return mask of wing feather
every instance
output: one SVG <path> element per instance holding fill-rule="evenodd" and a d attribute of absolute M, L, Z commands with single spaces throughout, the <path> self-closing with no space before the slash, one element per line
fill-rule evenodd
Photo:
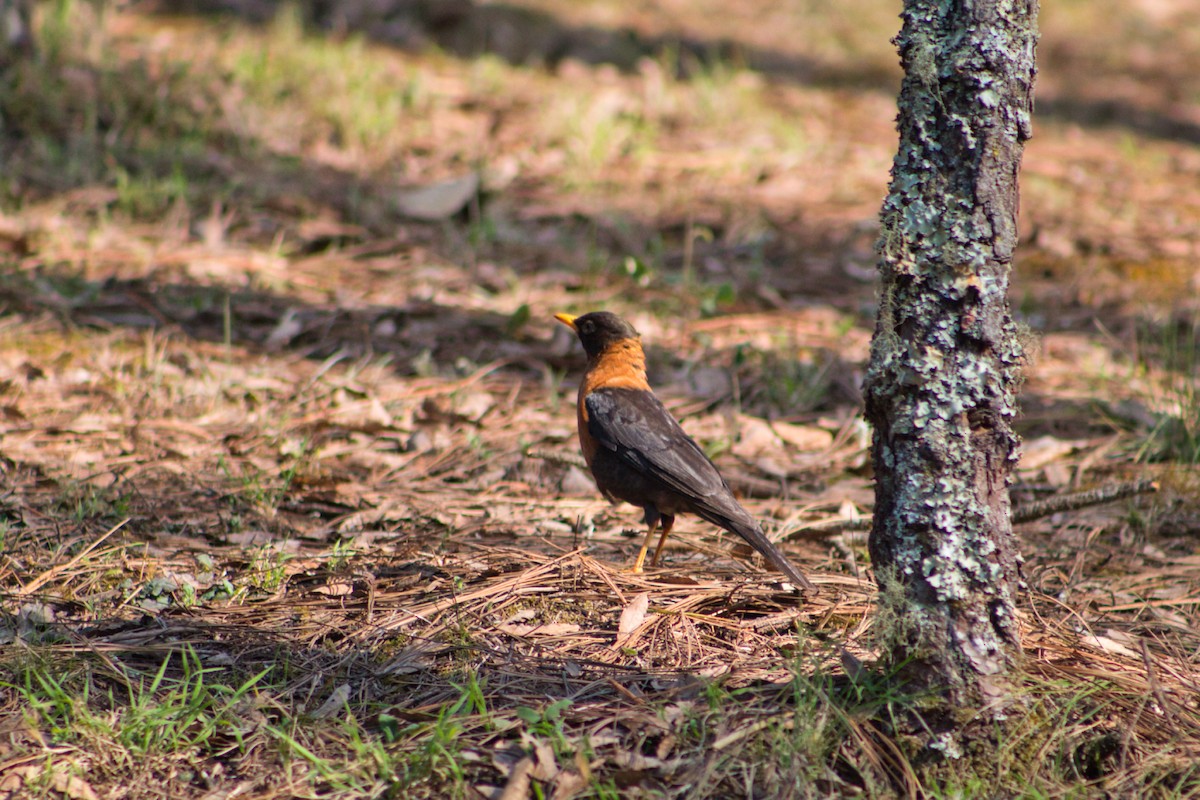
<path fill-rule="evenodd" d="M 623 388 L 601 388 L 590 393 L 586 400 L 589 431 L 599 445 L 613 452 L 629 466 L 646 476 L 660 481 L 667 487 L 704 505 L 730 494 L 730 490 L 716 468 L 696 443 L 650 391 Z"/>

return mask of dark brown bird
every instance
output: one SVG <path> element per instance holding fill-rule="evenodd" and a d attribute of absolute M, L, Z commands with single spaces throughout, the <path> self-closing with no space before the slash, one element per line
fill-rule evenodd
<path fill-rule="evenodd" d="M 650 563 L 655 566 L 677 513 L 691 513 L 741 536 L 796 586 L 813 593 L 817 589 L 765 535 L 756 520 L 739 504 L 712 462 L 653 394 L 646 375 L 645 358 L 639 333 L 628 323 L 613 313 L 601 311 L 576 317 L 557 313 L 556 318 L 576 332 L 588 357 L 587 369 L 578 392 L 578 430 L 582 451 L 600 491 L 613 502 L 621 500 L 643 508 L 648 532 L 632 571 L 640 573 L 655 529 L 661 524 L 661 536 Z"/>

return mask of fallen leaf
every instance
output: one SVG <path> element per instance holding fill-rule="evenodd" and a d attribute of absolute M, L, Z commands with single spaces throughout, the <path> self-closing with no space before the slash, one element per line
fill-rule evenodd
<path fill-rule="evenodd" d="M 554 780 L 559 771 L 554 751 L 548 742 L 541 740 L 537 740 L 532 743 L 534 757 L 536 764 L 534 768 L 530 773 L 531 777 L 542 782 L 549 782 Z"/>
<path fill-rule="evenodd" d="M 486 392 L 465 392 L 456 396 L 454 403 L 454 412 L 472 422 L 479 422 L 495 405 L 495 401 L 492 395 Z"/>
<path fill-rule="evenodd" d="M 304 325 L 299 318 L 297 310 L 293 308 L 288 308 L 275 327 L 267 337 L 263 345 L 268 352 L 277 352 L 289 344 L 304 331 Z"/>
<path fill-rule="evenodd" d="M 52 771 L 51 786 L 52 790 L 75 800 L 99 800 L 98 796 L 87 781 L 82 778 L 64 771 L 71 765 L 65 764 L 56 764 L 49 767 Z M 6 791 L 14 794 L 21 789 L 27 780 L 40 780 L 45 771 L 42 766 L 28 765 L 12 768 L 0 783 L 0 791 Z"/>
<path fill-rule="evenodd" d="M 838 513 L 838 517 L 842 519 L 853 520 L 858 520 L 860 516 L 857 506 L 850 500 L 846 498 L 839 506 Z"/>
<path fill-rule="evenodd" d="M 1042 472 L 1047 483 L 1056 488 L 1066 486 L 1070 483 L 1072 475 L 1071 470 L 1064 464 L 1056 462 L 1047 464 L 1043 467 Z"/>
<path fill-rule="evenodd" d="M 648 593 L 642 592 L 633 597 L 623 610 L 619 621 L 618 630 L 619 635 L 630 634 L 640 626 L 645 619 L 648 608 Z"/>
<path fill-rule="evenodd" d="M 536 617 L 538 613 L 535 609 L 529 608 L 519 610 L 503 622 L 506 625 L 512 625 L 530 620 Z"/>
<path fill-rule="evenodd" d="M 520 760 L 512 769 L 503 791 L 499 796 L 500 800 L 526 800 L 529 796 L 531 774 L 534 769 L 534 763 L 532 758 L 526 757 Z"/>
<path fill-rule="evenodd" d="M 734 454 L 743 459 L 752 460 L 766 454 L 779 453 L 782 448 L 780 439 L 765 420 L 755 417 L 742 415 L 738 421 L 738 439 L 731 449 Z"/>
<path fill-rule="evenodd" d="M 589 786 L 590 780 L 578 772 L 565 772 L 560 774 L 555 783 L 554 791 L 550 800 L 567 800 L 577 795 Z"/>
<path fill-rule="evenodd" d="M 596 492 L 596 487 L 593 479 L 577 466 L 570 466 L 564 474 L 559 487 L 563 494 L 574 496 L 594 496 Z"/>
<path fill-rule="evenodd" d="M 421 187 L 401 192 L 397 198 L 397 209 L 405 215 L 417 219 L 428 221 L 434 221 L 447 219 L 462 210 L 478 192 L 480 185 L 480 178 L 478 172 L 471 172 L 458 177 Z"/>
<path fill-rule="evenodd" d="M 1110 629 L 1106 631 L 1104 635 L 1097 634 L 1084 637 L 1084 641 L 1108 653 L 1133 658 L 1139 658 L 1141 654 L 1115 639 L 1120 638 L 1127 639 L 1132 644 L 1135 640 L 1131 637 Z"/>
<path fill-rule="evenodd" d="M 353 583 L 343 582 L 333 582 L 316 587 L 312 590 L 313 593 L 332 597 L 344 597 L 353 594 L 354 588 Z"/>
<path fill-rule="evenodd" d="M 350 696 L 351 688 L 349 684 L 342 684 L 335 689 L 324 703 L 316 710 L 312 714 L 313 717 L 319 719 L 327 719 L 338 715 L 344 708 Z"/>
<path fill-rule="evenodd" d="M 526 759 L 525 753 L 514 745 L 511 745 L 503 749 L 497 750 L 493 755 L 492 764 L 502 777 L 509 777 L 520 763 Z"/>
<path fill-rule="evenodd" d="M 1075 443 L 1059 439 L 1048 434 L 1023 443 L 1019 470 L 1037 470 L 1073 452 L 1076 448 Z"/>
<path fill-rule="evenodd" d="M 498 630 L 513 636 L 559 636 L 579 632 L 582 628 L 576 623 L 548 623 L 546 624 L 502 624 L 497 626 Z"/>
<path fill-rule="evenodd" d="M 806 452 L 826 450 L 833 446 L 834 437 L 831 432 L 822 428 L 775 421 L 771 426 L 776 436 L 784 442 Z"/>

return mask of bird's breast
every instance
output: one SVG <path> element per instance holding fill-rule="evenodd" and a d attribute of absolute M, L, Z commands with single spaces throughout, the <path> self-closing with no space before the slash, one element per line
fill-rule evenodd
<path fill-rule="evenodd" d="M 585 401 L 588 393 L 586 380 L 580 387 L 577 403 L 577 417 L 578 435 L 582 452 L 588 467 L 592 468 L 598 444 L 591 435 L 589 429 L 588 413 Z"/>

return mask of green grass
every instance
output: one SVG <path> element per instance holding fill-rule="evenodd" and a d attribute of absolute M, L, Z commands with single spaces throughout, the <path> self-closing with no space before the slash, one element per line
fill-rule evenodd
<path fill-rule="evenodd" d="M 216 678 L 229 678 L 227 668 L 203 666 L 195 652 L 186 649 L 165 658 L 153 673 L 133 676 L 122 685 L 113 683 L 113 675 L 101 675 L 82 662 L 68 672 L 65 664 L 29 659 L 21 664 L 4 663 L 3 689 L 14 692 L 24 704 L 25 723 L 48 733 L 51 744 L 97 747 L 105 754 L 106 768 L 119 768 L 144 759 L 215 756 L 242 751 L 246 745 L 245 705 L 254 699 L 256 687 L 269 672 L 269 668 L 232 685 Z"/>
<path fill-rule="evenodd" d="M 6 160 L 3 189 L 11 204 L 40 199 L 45 191 L 59 191 L 98 183 L 113 188 L 111 212 L 136 219 L 159 218 L 173 206 L 201 200 L 196 182 L 214 177 L 203 162 L 209 142 L 202 133 L 211 130 L 213 140 L 229 144 L 216 130 L 213 111 L 183 64 L 166 65 L 166 71 L 151 73 L 144 62 L 117 62 L 105 48 L 96 59 L 85 56 L 85 42 L 71 32 L 37 64 L 24 64 L 13 72 L 0 95 L 0 111 L 9 135 L 16 135 L 18 145 Z"/>
<path fill-rule="evenodd" d="M 57 508 L 76 524 L 91 523 L 110 525 L 128 516 L 131 505 L 131 499 L 127 494 L 106 492 L 92 484 L 69 479 L 64 479 L 59 482 L 59 495 Z"/>
<path fill-rule="evenodd" d="M 293 139 L 299 149 L 316 141 L 326 141 L 362 160 L 384 163 L 401 155 L 405 139 L 396 133 L 403 130 L 406 136 L 419 135 L 425 128 L 430 104 L 434 101 L 422 84 L 422 72 L 400 68 L 398 61 L 356 36 L 334 41 L 325 35 L 306 33 L 299 9 L 283 7 L 263 37 L 240 28 L 233 29 L 222 46 L 219 61 L 230 70 L 231 91 L 244 92 L 250 104 L 264 119 L 248 121 L 260 137 L 281 143 Z"/>
<path fill-rule="evenodd" d="M 1200 325 L 1190 319 L 1169 320 L 1155 330 L 1148 325 L 1139 338 L 1143 362 L 1151 369 L 1147 376 L 1156 389 L 1155 396 L 1147 398 L 1157 412 L 1158 422 L 1147 435 L 1139 454 L 1143 459 L 1194 464 L 1200 463 L 1200 379 Z"/>
<path fill-rule="evenodd" d="M 740 395 L 743 408 L 767 415 L 810 413 L 827 405 L 832 397 L 834 362 L 829 354 L 802 347 L 793 342 L 768 351 L 750 347 L 738 347 L 733 354 L 733 366 L 741 383 Z"/>

